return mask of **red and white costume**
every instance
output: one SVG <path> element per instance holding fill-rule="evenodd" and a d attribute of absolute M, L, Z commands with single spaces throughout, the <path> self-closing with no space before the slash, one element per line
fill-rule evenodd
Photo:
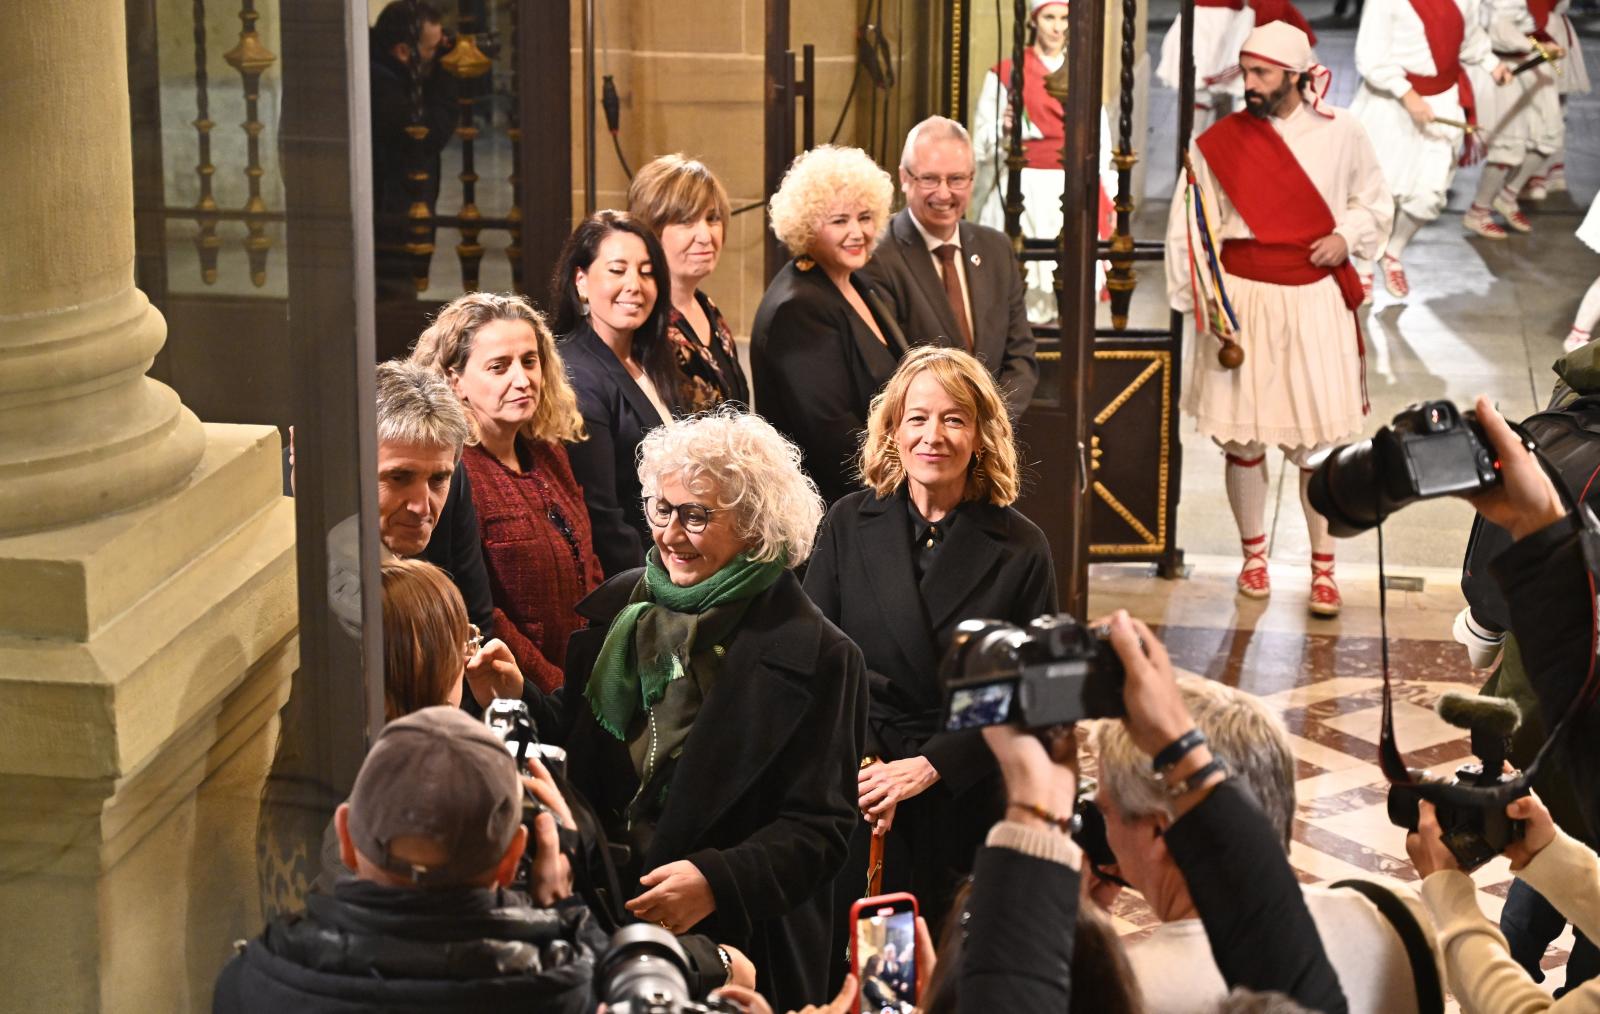
<path fill-rule="evenodd" d="M 1302 30 L 1314 47 L 1317 38 L 1304 15 L 1288 0 L 1195 0 L 1193 46 L 1195 73 L 1196 134 L 1243 100 L 1243 81 L 1239 73 L 1238 58 L 1241 47 L 1255 27 L 1276 21 L 1285 21 Z M 1181 40 L 1182 16 L 1178 15 L 1163 40 L 1155 76 L 1166 86 L 1178 91 L 1181 83 Z"/>
<path fill-rule="evenodd" d="M 1045 78 L 1061 66 L 1065 56 L 1047 58 L 1030 46 L 1025 52 L 1023 70 L 1023 142 L 1026 164 L 1021 173 L 1021 191 L 1024 203 L 1020 224 L 1024 237 L 1055 240 L 1063 227 L 1062 200 L 1066 177 L 1060 163 L 1066 134 L 1062 106 L 1045 90 Z M 1005 162 L 1010 135 L 1003 128 L 1004 115 L 1009 107 L 1013 64 L 1009 58 L 992 68 L 986 76 L 973 115 L 972 135 L 975 161 L 979 223 L 1003 231 L 1005 224 L 1004 204 L 1009 175 Z M 1027 263 L 1027 308 L 1030 321 L 1041 324 L 1058 318 L 1058 307 L 1053 285 L 1054 261 Z M 1103 107 L 1100 113 L 1099 165 L 1100 185 L 1100 239 L 1109 238 L 1113 222 L 1111 196 L 1116 192 L 1117 174 L 1111 163 L 1113 144 Z M 1097 262 L 1097 289 L 1104 284 L 1104 264 Z M 1035 1 L 1033 12 L 1055 4 L 1060 0 Z"/>

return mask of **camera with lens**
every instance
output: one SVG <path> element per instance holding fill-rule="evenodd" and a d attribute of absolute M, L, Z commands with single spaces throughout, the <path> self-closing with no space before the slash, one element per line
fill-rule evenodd
<path fill-rule="evenodd" d="M 944 730 L 953 731 L 1010 723 L 1029 729 L 1043 729 L 1091 718 L 1123 716 L 1124 669 L 1103 627 L 1088 628 L 1067 614 L 1037 617 L 1025 627 L 994 620 L 967 620 L 959 624 L 941 666 L 940 678 L 945 694 Z"/>
<path fill-rule="evenodd" d="M 1391 784 L 1387 802 L 1388 816 L 1392 825 L 1416 832 L 1420 815 L 1419 800 L 1426 799 L 1434 804 L 1444 843 L 1464 871 L 1470 871 L 1486 863 L 1525 835 L 1526 821 L 1510 819 L 1504 811 L 1510 802 L 1529 793 L 1522 775 L 1504 770 L 1512 736 L 1520 723 L 1520 714 L 1514 702 L 1497 698 L 1448 693 L 1441 698 L 1436 709 L 1446 723 L 1471 731 L 1472 750 L 1481 761 L 1458 767 L 1453 780 L 1440 779 L 1424 771 L 1410 770 L 1413 782 Z"/>
<path fill-rule="evenodd" d="M 485 723 L 507 747 L 517 765 L 519 772 L 525 771 L 527 758 L 534 755 L 557 777 L 564 777 L 567 754 L 563 748 L 541 743 L 526 703 L 514 698 L 497 698 L 491 701 L 484 714 Z"/>
<path fill-rule="evenodd" d="M 739 1008 L 721 1000 L 695 1001 L 688 987 L 689 962 L 684 950 L 672 934 L 657 925 L 639 923 L 622 927 L 612 937 L 610 947 L 596 962 L 596 995 L 612 1014 L 691 1014 L 695 1012 L 738 1012 Z"/>
<path fill-rule="evenodd" d="M 1334 449 L 1313 471 L 1307 492 L 1312 507 L 1328 520 L 1330 533 L 1338 537 L 1350 537 L 1377 526 L 1396 510 L 1420 500 L 1484 490 L 1500 482 L 1499 461 L 1473 410 L 1461 413 L 1452 402 L 1442 400 L 1413 404 L 1400 412 L 1372 438 Z"/>

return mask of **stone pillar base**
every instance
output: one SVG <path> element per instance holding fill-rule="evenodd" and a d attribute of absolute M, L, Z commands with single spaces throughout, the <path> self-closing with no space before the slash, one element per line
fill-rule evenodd
<path fill-rule="evenodd" d="M 208 425 L 202 462 L 179 492 L 154 504 L 64 529 L 0 539 L 0 799 L 0 971 L 8 1009 L 66 1011 L 208 1011 L 211 985 L 234 940 L 260 931 L 255 844 L 260 791 L 272 757 L 279 713 L 298 662 L 293 504 L 281 495 L 280 444 L 271 427 Z"/>

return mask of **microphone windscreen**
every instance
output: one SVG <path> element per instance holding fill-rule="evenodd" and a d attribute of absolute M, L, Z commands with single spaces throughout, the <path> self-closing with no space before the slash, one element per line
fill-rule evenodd
<path fill-rule="evenodd" d="M 1435 708 L 1441 719 L 1454 727 L 1477 731 L 1499 737 L 1510 737 L 1520 724 L 1520 711 L 1513 700 L 1451 691 L 1441 695 Z"/>

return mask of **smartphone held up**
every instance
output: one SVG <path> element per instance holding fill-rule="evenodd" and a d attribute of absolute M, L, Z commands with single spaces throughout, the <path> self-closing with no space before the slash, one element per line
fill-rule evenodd
<path fill-rule="evenodd" d="M 859 984 L 857 1007 L 858 1014 L 912 1014 L 917 1004 L 916 929 L 918 909 L 915 897 L 907 892 L 860 899 L 852 907 L 850 917 L 851 962 Z"/>

